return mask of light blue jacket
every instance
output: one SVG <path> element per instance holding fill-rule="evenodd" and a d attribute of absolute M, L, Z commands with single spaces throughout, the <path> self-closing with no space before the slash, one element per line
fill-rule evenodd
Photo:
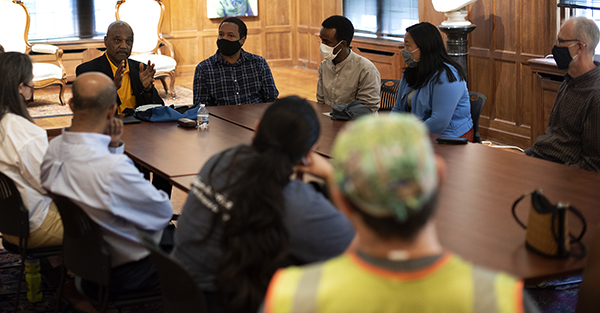
<path fill-rule="evenodd" d="M 439 83 L 435 78 L 430 80 L 421 88 L 416 90 L 412 99 L 412 114 L 423 120 L 430 133 L 434 133 L 447 137 L 459 137 L 469 131 L 473 126 L 470 110 L 470 100 L 465 80 L 461 81 L 449 82 L 445 70 L 439 76 Z M 406 112 L 407 100 L 407 96 L 413 89 L 409 87 L 405 77 L 403 75 L 392 112 Z M 458 78 L 458 73 L 453 66 L 446 64 L 451 68 L 455 77 Z"/>

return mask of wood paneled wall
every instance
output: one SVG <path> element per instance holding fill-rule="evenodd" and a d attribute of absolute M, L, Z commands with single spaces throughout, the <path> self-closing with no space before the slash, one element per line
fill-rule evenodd
<path fill-rule="evenodd" d="M 342 0 L 294 0 L 297 4 L 297 10 L 296 12 L 298 24 L 297 29 L 297 61 L 294 65 L 306 67 L 313 69 L 317 69 L 322 59 L 319 51 L 320 39 L 318 36 L 321 26 L 322 21 L 331 15 L 342 14 Z"/>
<path fill-rule="evenodd" d="M 530 58 L 542 57 L 550 53 L 557 31 L 556 0 L 480 0 L 469 6 L 469 19 L 478 26 L 469 36 L 469 89 L 485 94 L 487 98 L 480 121 L 480 132 L 484 138 L 525 147 L 531 144 L 531 130 L 533 107 L 536 103 L 531 72 L 528 62 Z M 299 66 L 316 69 L 321 60 L 318 47 L 320 43 L 318 36 L 321 22 L 327 17 L 334 14 L 342 14 L 342 0 L 258 0 L 258 17 L 243 17 L 249 29 L 244 50 L 264 56 L 272 67 L 287 66 Z M 166 15 L 163 24 L 163 32 L 174 45 L 178 62 L 177 72 L 193 72 L 198 63 L 215 53 L 218 26 L 222 19 L 206 19 L 206 2 L 195 0 L 163 0 L 166 8 Z M 444 15 L 434 10 L 430 0 L 419 0 L 419 19 L 439 26 L 444 19 Z"/>
<path fill-rule="evenodd" d="M 329 16 L 342 13 L 342 0 L 258 0 L 258 17 L 242 17 L 249 29 L 247 41 L 244 46 L 245 50 L 265 57 L 271 66 L 299 66 L 316 69 L 321 61 L 319 50 L 320 41 L 318 35 L 323 20 Z M 206 14 L 206 2 L 195 0 L 163 0 L 166 11 L 162 28 L 163 34 L 174 46 L 178 62 L 177 73 L 193 72 L 197 64 L 215 53 L 218 26 L 223 19 L 207 19 Z M 444 15 L 433 10 L 430 0 L 419 0 L 421 20 L 429 21 L 437 25 L 444 19 Z"/>
<path fill-rule="evenodd" d="M 480 120 L 480 131 L 482 138 L 525 147 L 532 145 L 531 130 L 533 111 L 536 104 L 531 71 L 528 60 L 532 58 L 541 58 L 550 53 L 556 36 L 556 0 L 479 0 L 470 6 L 471 21 L 478 27 L 470 34 L 469 64 L 470 90 L 480 92 L 487 96 Z"/>
<path fill-rule="evenodd" d="M 163 0 L 166 11 L 162 31 L 166 38 L 173 44 L 178 62 L 177 73 L 194 72 L 197 64 L 215 53 L 217 49 L 216 43 L 218 32 L 218 26 L 223 19 L 208 19 L 206 12 L 206 1 L 190 0 Z M 296 9 L 299 1 L 295 0 L 279 0 L 275 1 L 263 0 L 258 0 L 258 17 L 242 17 L 248 28 L 248 37 L 243 47 L 246 51 L 266 57 L 271 67 L 296 65 L 293 60 L 297 59 L 294 49 L 297 25 Z"/>

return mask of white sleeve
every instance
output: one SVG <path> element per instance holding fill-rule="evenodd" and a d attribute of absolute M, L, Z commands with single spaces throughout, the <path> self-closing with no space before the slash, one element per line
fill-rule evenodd
<path fill-rule="evenodd" d="M 43 133 L 31 138 L 29 141 L 18 150 L 18 156 L 17 165 L 22 175 L 27 182 L 29 182 L 32 187 L 41 194 L 45 194 L 47 193 L 42 186 L 40 173 L 41 171 L 41 164 L 48 147 L 48 140 L 45 131 Z"/>

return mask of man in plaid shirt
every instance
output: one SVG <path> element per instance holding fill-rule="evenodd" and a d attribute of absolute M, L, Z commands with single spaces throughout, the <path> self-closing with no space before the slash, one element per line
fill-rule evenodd
<path fill-rule="evenodd" d="M 247 28 L 243 21 L 235 17 L 230 17 L 220 23 L 217 44 L 218 50 L 214 55 L 203 61 L 196 68 L 194 79 L 194 104 L 202 103 L 208 106 L 234 105 L 271 102 L 277 99 L 278 92 L 269 67 L 266 61 L 263 57 L 249 53 L 240 48 L 246 42 Z"/>
<path fill-rule="evenodd" d="M 568 69 L 563 82 L 559 88 L 554 106 L 549 119 L 548 127 L 545 134 L 537 138 L 535 144 L 524 152 L 528 155 L 591 171 L 600 172 L 600 68 L 593 60 L 595 49 L 599 41 L 600 35 L 599 29 L 593 21 L 583 17 L 578 17 L 569 20 L 562 25 L 556 43 L 552 51 L 559 69 Z"/>

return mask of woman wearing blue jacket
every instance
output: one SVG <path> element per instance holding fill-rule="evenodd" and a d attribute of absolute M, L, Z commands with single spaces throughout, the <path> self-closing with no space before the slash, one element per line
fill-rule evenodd
<path fill-rule="evenodd" d="M 470 112 L 470 103 L 464 71 L 460 65 L 449 57 L 438 29 L 430 23 L 424 22 L 407 27 L 404 41 L 405 46 L 402 54 L 406 65 L 392 112 L 409 112 L 423 120 L 430 132 L 447 137 L 463 137 L 473 141 L 473 124 Z"/>

